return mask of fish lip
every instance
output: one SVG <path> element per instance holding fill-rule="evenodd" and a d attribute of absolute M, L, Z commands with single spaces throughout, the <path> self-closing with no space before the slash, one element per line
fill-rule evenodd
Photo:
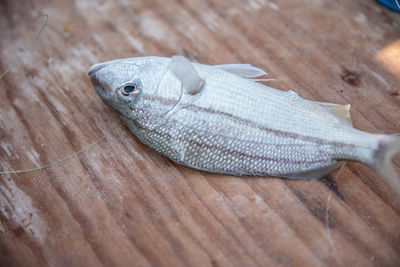
<path fill-rule="evenodd" d="M 110 65 L 108 62 L 103 62 L 105 63 L 99 63 L 92 65 L 89 69 L 88 74 L 90 78 L 91 82 L 93 86 L 97 92 L 102 98 L 105 97 L 109 97 L 110 94 L 109 91 L 104 89 L 102 85 L 102 83 L 100 77 L 97 76 L 99 75 L 95 75 L 98 71 L 105 68 Z"/>
<path fill-rule="evenodd" d="M 107 62 L 103 62 L 105 63 L 100 63 L 92 65 L 89 70 L 88 73 L 89 77 L 92 78 L 95 73 L 101 69 L 102 69 L 109 65 L 109 63 Z"/>
<path fill-rule="evenodd" d="M 121 59 L 115 59 L 117 60 L 112 60 L 100 63 L 95 64 L 90 67 L 88 73 L 89 77 L 92 77 L 95 73 L 99 71 L 99 70 L 111 65 L 112 64 L 117 63 L 121 61 Z"/>

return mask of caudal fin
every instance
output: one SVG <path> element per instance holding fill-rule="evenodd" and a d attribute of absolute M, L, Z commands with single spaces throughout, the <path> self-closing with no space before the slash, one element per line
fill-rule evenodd
<path fill-rule="evenodd" d="M 400 176 L 396 171 L 394 166 L 392 162 L 392 158 L 395 154 L 400 153 L 400 136 L 395 136 L 381 135 L 377 138 L 379 138 L 379 147 L 376 153 L 373 161 L 371 165 L 375 170 L 382 178 L 392 189 L 396 194 L 400 196 Z"/>

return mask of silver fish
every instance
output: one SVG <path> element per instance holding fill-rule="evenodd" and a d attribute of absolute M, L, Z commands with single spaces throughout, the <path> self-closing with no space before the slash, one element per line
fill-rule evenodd
<path fill-rule="evenodd" d="M 145 144 L 177 163 L 201 170 L 217 173 L 237 175 L 274 176 L 296 179 L 310 179 L 319 178 L 337 168 L 339 160 L 353 160 L 362 162 L 371 167 L 400 195 L 400 180 L 391 161 L 391 157 L 400 151 L 400 137 L 368 133 L 353 128 L 349 112 L 350 106 L 310 101 L 303 98 L 293 91 L 280 91 L 259 83 L 257 77 L 266 74 L 263 70 L 247 64 L 228 64 L 214 66 L 192 63 L 179 55 L 171 58 L 155 57 L 144 57 L 120 59 L 93 65 L 89 71 L 92 84 L 103 101 L 114 109 L 133 133 Z"/>

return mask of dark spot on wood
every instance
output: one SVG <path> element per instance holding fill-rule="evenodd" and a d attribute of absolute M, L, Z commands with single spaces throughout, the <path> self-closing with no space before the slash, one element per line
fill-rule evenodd
<path fill-rule="evenodd" d="M 336 182 L 331 175 L 329 175 L 322 177 L 320 180 L 323 184 L 329 188 L 332 192 L 342 200 L 344 201 L 344 197 L 343 196 L 339 190 Z"/>
<path fill-rule="evenodd" d="M 4 206 L 4 210 L 6 213 L 10 213 L 11 212 L 9 208 L 6 206 L 5 208 Z"/>
<path fill-rule="evenodd" d="M 219 266 L 216 260 L 212 260 L 211 262 L 211 266 L 214 267 L 218 267 Z"/>
<path fill-rule="evenodd" d="M 128 219 L 132 219 L 132 217 L 130 213 L 126 212 L 125 215 Z"/>
<path fill-rule="evenodd" d="M 361 85 L 361 81 L 360 76 L 358 73 L 345 69 L 342 74 L 341 76 L 343 80 L 344 81 L 348 84 L 355 87 L 359 87 Z"/>
<path fill-rule="evenodd" d="M 116 26 L 112 23 L 108 21 L 107 20 L 104 24 L 105 28 L 108 30 L 115 32 L 117 31 Z"/>
<path fill-rule="evenodd" d="M 395 91 L 397 92 L 391 92 L 390 95 L 394 97 L 395 97 L 399 96 L 399 92 Z"/>
<path fill-rule="evenodd" d="M 25 232 L 25 229 L 24 231 L 23 227 L 20 226 L 18 227 L 17 228 L 12 230 L 15 236 L 17 237 L 21 237 Z"/>
<path fill-rule="evenodd" d="M 8 139 L 9 137 L 6 133 L 5 131 L 0 128 L 0 140 L 5 140 L 7 136 Z"/>
<path fill-rule="evenodd" d="M 304 203 L 302 204 L 306 203 L 306 199 L 300 194 L 296 192 L 298 191 L 294 192 L 293 192 L 301 203 Z"/>
<path fill-rule="evenodd" d="M 26 69 L 26 76 L 29 78 L 33 78 L 37 76 L 38 74 L 38 70 L 34 68 L 28 68 L 30 69 Z"/>
<path fill-rule="evenodd" d="M 345 91 L 343 90 L 338 91 L 341 93 L 342 93 Z"/>
<path fill-rule="evenodd" d="M 0 258 L 5 259 L 6 259 L 6 256 L 10 255 L 10 252 L 7 247 L 3 246 L 1 246 L 0 249 Z M 5 264 L 4 266 L 6 266 Z"/>
<path fill-rule="evenodd" d="M 394 21 L 393 20 L 391 17 L 392 16 L 387 15 L 389 14 L 385 12 L 381 12 L 380 15 L 383 20 L 386 24 L 392 25 Z"/>
<path fill-rule="evenodd" d="M 88 218 L 83 216 L 80 216 L 78 219 L 83 229 L 84 227 L 85 229 L 90 227 L 90 222 Z"/>
<path fill-rule="evenodd" d="M 394 246 L 399 250 L 400 250 L 400 236 L 399 234 L 394 242 Z"/>
<path fill-rule="evenodd" d="M 353 174 L 357 176 L 360 176 L 361 175 L 361 171 L 360 173 L 359 170 L 355 168 L 352 167 L 350 168 Z"/>

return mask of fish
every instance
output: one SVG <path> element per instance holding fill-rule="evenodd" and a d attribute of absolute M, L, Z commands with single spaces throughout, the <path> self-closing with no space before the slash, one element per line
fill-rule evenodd
<path fill-rule="evenodd" d="M 250 64 L 236 64 L 208 65 L 191 62 L 183 56 L 164 57 L 146 56 L 111 60 L 91 66 L 88 73 L 93 87 L 104 103 L 116 111 L 121 119 L 134 135 L 143 143 L 178 164 L 208 172 L 240 176 L 265 176 L 295 179 L 318 179 L 338 168 L 343 161 L 356 161 L 364 163 L 376 171 L 395 193 L 400 194 L 400 180 L 391 158 L 400 151 L 400 137 L 395 135 L 375 134 L 354 129 L 350 115 L 350 105 L 343 105 L 313 101 L 303 98 L 293 91 L 278 90 L 261 83 L 260 77 L 268 74 L 265 71 Z"/>

